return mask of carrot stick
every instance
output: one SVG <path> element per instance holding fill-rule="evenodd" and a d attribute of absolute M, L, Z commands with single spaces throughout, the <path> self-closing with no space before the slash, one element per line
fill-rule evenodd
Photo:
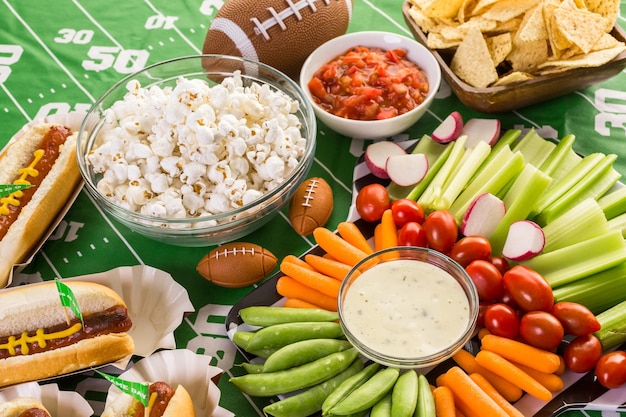
<path fill-rule="evenodd" d="M 377 251 L 383 249 L 382 244 L 381 233 L 382 229 L 382 225 L 380 223 L 375 226 L 374 233 L 374 249 Z"/>
<path fill-rule="evenodd" d="M 292 254 L 289 254 L 284 257 L 281 263 L 288 262 L 294 263 L 294 264 L 309 268 L 310 269 L 314 269 L 314 267 L 313 267 L 302 259 Z"/>
<path fill-rule="evenodd" d="M 492 399 L 458 366 L 454 366 L 446 372 L 446 376 L 444 380 L 445 384 L 454 394 L 455 402 L 461 411 L 466 415 L 498 417 L 508 417 L 507 413 Z"/>
<path fill-rule="evenodd" d="M 456 417 L 454 397 L 452 391 L 448 387 L 444 386 L 440 386 L 432 390 L 435 403 L 436 417 Z"/>
<path fill-rule="evenodd" d="M 343 280 L 346 275 L 348 274 L 351 269 L 350 266 L 334 259 L 325 258 L 325 257 L 312 254 L 306 254 L 305 257 L 305 262 L 319 272 L 332 277 L 339 280 Z"/>
<path fill-rule="evenodd" d="M 318 245 L 336 259 L 348 265 L 353 266 L 368 255 L 360 249 L 351 244 L 325 227 L 318 227 L 314 230 L 313 235 Z"/>
<path fill-rule="evenodd" d="M 286 276 L 282 276 L 277 280 L 276 287 L 277 293 L 286 298 L 297 298 L 315 305 L 320 308 L 332 311 L 337 311 L 337 300 L 298 282 L 293 278 Z"/>
<path fill-rule="evenodd" d="M 564 388 L 564 383 L 561 377 L 555 373 L 546 373 L 538 371 L 532 368 L 528 367 L 524 365 L 515 363 L 520 369 L 536 380 L 542 385 L 547 388 L 551 392 L 558 392 Z"/>
<path fill-rule="evenodd" d="M 347 241 L 364 252 L 368 254 L 374 253 L 372 248 L 365 237 L 357 226 L 352 222 L 345 221 L 347 222 L 340 222 L 337 227 L 337 230 L 340 236 Z"/>
<path fill-rule="evenodd" d="M 486 393 L 511 417 L 524 417 L 524 415 L 517 409 L 498 392 L 481 374 L 473 373 L 469 375 L 472 380 Z"/>
<path fill-rule="evenodd" d="M 455 409 L 456 417 L 466 417 L 459 409 L 455 407 Z"/>
<path fill-rule="evenodd" d="M 482 350 L 476 355 L 476 359 L 480 365 L 498 375 L 499 375 L 513 383 L 532 396 L 543 401 L 550 401 L 552 397 L 551 392 L 537 381 L 508 360 L 498 354 L 488 350 Z"/>
<path fill-rule="evenodd" d="M 281 262 L 280 269 L 282 273 L 296 280 L 302 284 L 306 285 L 330 297 L 337 298 L 339 293 L 340 281 L 316 271 L 298 265 L 290 262 Z"/>
<path fill-rule="evenodd" d="M 482 349 L 496 353 L 513 362 L 522 364 L 542 372 L 549 373 L 554 373 L 559 369 L 561 360 L 558 354 L 534 347 L 525 343 L 504 337 L 493 335 L 485 335 L 481 341 Z"/>
<path fill-rule="evenodd" d="M 319 308 L 319 307 L 311 303 L 295 298 L 287 298 L 284 303 L 284 307 L 299 308 Z"/>
<path fill-rule="evenodd" d="M 561 375 L 565 372 L 566 368 L 566 365 L 563 357 L 561 356 L 559 356 L 560 360 L 560 365 L 558 370 L 556 371 L 555 372 L 556 375 Z"/>
<path fill-rule="evenodd" d="M 483 375 L 498 392 L 509 401 L 512 402 L 519 400 L 523 394 L 522 389 L 503 378 L 489 371 L 478 364 L 474 355 L 465 350 L 461 349 L 457 353 L 453 355 L 452 359 L 468 374 L 477 373 Z"/>
<path fill-rule="evenodd" d="M 491 333 L 489 331 L 487 328 L 484 327 L 479 330 L 477 335 L 480 341 L 481 340 L 482 340 L 484 336 L 485 336 Z"/>
<path fill-rule="evenodd" d="M 386 209 L 383 213 L 380 224 L 381 226 L 381 248 L 384 249 L 397 246 L 398 244 L 397 228 L 393 219 L 393 215 L 391 209 Z"/>

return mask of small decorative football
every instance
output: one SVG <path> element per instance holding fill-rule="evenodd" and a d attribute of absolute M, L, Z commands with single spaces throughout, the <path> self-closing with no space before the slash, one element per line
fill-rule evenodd
<path fill-rule="evenodd" d="M 220 54 L 243 57 L 264 63 L 281 71 L 296 80 L 302 65 L 311 52 L 326 41 L 346 33 L 352 14 L 352 0 L 226 0 L 212 21 L 205 37 L 203 48 L 203 54 Z"/>
<path fill-rule="evenodd" d="M 292 226 L 297 233 L 303 236 L 312 234 L 315 228 L 325 226 L 329 219 L 332 213 L 334 205 L 332 189 L 324 179 L 319 177 L 314 177 L 306 180 L 298 187 L 291 199 L 289 209 L 289 216 Z"/>
<path fill-rule="evenodd" d="M 245 242 L 231 242 L 219 246 L 212 250 L 200 260 L 196 268 L 199 274 L 209 281 L 219 286 L 230 288 L 239 288 L 251 285 L 260 281 L 271 273 L 277 264 L 277 257 L 266 249 L 256 244 Z"/>

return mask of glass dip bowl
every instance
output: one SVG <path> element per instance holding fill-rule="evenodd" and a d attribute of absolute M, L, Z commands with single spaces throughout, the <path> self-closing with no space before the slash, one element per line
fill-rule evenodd
<path fill-rule="evenodd" d="M 342 282 L 339 293 L 338 306 L 340 321 L 346 337 L 364 356 L 383 365 L 404 368 L 424 368 L 433 366 L 451 357 L 471 338 L 475 329 L 479 308 L 479 298 L 472 280 L 460 265 L 445 255 L 433 250 L 419 247 L 395 247 L 373 253 L 354 266 Z"/>

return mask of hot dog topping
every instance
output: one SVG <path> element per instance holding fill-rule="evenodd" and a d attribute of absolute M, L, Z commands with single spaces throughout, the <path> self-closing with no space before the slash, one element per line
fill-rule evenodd
<path fill-rule="evenodd" d="M 45 411 L 45 410 L 38 408 L 32 408 L 22 412 L 18 417 L 50 417 L 50 414 Z"/>
<path fill-rule="evenodd" d="M 83 327 L 79 319 L 75 318 L 68 323 L 62 323 L 45 329 L 40 328 L 33 332 L 25 332 L 19 335 L 15 335 L 0 337 L 0 359 L 21 355 L 34 354 L 39 352 L 61 348 L 88 338 L 111 333 L 118 333 L 128 331 L 132 325 L 131 321 L 124 306 L 115 306 L 101 312 L 83 315 L 85 326 Z"/>
<path fill-rule="evenodd" d="M 151 383 L 149 390 L 150 396 L 149 404 L 148 402 L 149 417 L 161 417 L 163 414 L 175 392 L 174 388 L 162 381 Z M 133 417 L 144 417 L 145 413 L 145 407 L 139 402 L 138 405 L 134 410 Z"/>
<path fill-rule="evenodd" d="M 72 133 L 70 129 L 63 126 L 52 126 L 42 139 L 37 150 L 33 152 L 33 156 L 28 165 L 17 172 L 17 179 L 12 183 L 17 184 L 26 184 L 33 185 L 33 187 L 18 191 L 0 199 L 0 240 L 4 237 L 12 223 L 17 219 L 21 210 L 32 198 L 38 187 L 42 182 L 56 161 L 62 149 L 62 146 Z"/>

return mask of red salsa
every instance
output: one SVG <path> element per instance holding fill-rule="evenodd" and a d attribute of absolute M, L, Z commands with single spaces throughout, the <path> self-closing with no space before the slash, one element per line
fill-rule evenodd
<path fill-rule="evenodd" d="M 387 50 L 358 46 L 350 49 L 316 71 L 307 85 L 315 102 L 325 110 L 339 117 L 358 120 L 376 120 L 385 119 L 406 113 L 422 103 L 429 90 L 427 77 L 420 67 L 406 58 L 407 51 L 403 49 L 393 49 Z"/>

